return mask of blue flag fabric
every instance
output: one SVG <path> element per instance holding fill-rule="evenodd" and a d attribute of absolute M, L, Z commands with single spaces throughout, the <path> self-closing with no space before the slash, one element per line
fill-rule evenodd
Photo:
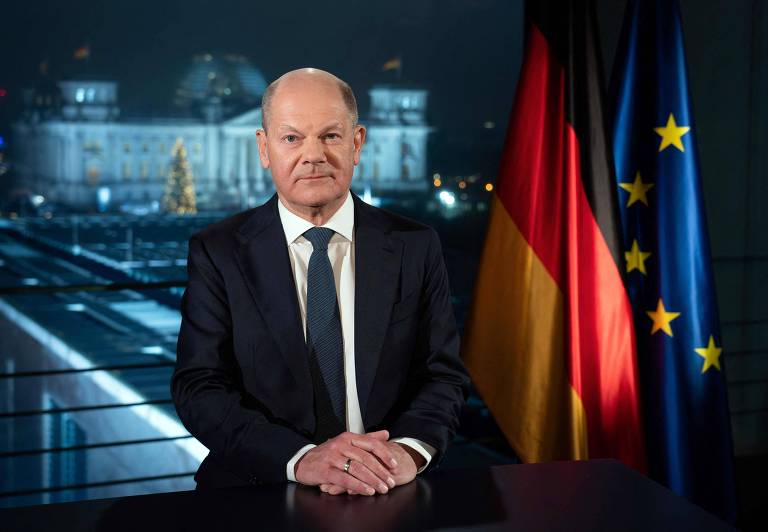
<path fill-rule="evenodd" d="M 697 154 L 696 137 L 688 87 L 683 37 L 678 2 L 669 0 L 629 0 L 611 85 L 614 99 L 613 142 L 622 225 L 627 280 L 635 318 L 646 443 L 650 475 L 679 494 L 727 520 L 735 521 L 736 509 L 731 428 L 727 401 L 725 370 Z"/>

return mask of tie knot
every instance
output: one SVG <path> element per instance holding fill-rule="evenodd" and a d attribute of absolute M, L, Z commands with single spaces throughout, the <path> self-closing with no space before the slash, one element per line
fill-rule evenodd
<path fill-rule="evenodd" d="M 304 232 L 304 237 L 311 242 L 313 246 L 313 250 L 327 250 L 328 244 L 334 233 L 332 229 L 321 227 L 314 227 Z"/>

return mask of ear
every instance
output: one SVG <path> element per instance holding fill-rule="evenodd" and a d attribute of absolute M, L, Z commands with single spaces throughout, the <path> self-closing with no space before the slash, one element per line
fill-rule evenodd
<path fill-rule="evenodd" d="M 258 129 L 256 132 L 256 137 L 258 145 L 259 156 L 262 167 L 266 169 L 270 167 L 270 164 L 267 147 L 267 132 L 263 129 Z"/>
<path fill-rule="evenodd" d="M 366 139 L 366 128 L 361 125 L 356 125 L 353 138 L 354 148 L 354 165 L 357 166 L 360 161 L 361 151 Z"/>

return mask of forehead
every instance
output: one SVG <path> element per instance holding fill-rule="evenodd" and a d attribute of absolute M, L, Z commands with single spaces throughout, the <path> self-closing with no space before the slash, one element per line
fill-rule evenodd
<path fill-rule="evenodd" d="M 343 99 L 340 88 L 335 84 L 311 82 L 302 83 L 291 82 L 279 86 L 274 95 L 270 107 L 270 121 L 274 121 L 276 126 L 288 124 L 293 125 L 304 123 L 326 122 L 336 120 L 345 123 L 349 120 L 349 111 Z"/>

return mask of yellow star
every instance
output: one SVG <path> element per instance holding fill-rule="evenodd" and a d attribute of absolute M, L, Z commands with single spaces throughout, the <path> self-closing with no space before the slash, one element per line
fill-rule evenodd
<path fill-rule="evenodd" d="M 644 262 L 647 258 L 651 256 L 651 252 L 642 252 L 639 247 L 637 240 L 635 239 L 629 252 L 625 252 L 625 259 L 627 262 L 626 268 L 628 273 L 636 269 L 637 269 L 643 274 L 647 274 Z"/>
<path fill-rule="evenodd" d="M 681 315 L 679 312 L 667 312 L 661 298 L 659 298 L 656 311 L 646 311 L 647 315 L 653 320 L 651 334 L 655 334 L 659 330 L 663 331 L 672 338 L 673 334 L 669 323 Z"/>
<path fill-rule="evenodd" d="M 690 131 L 690 127 L 686 126 L 678 127 L 672 113 L 670 113 L 665 127 L 657 127 L 653 130 L 662 137 L 661 143 L 659 149 L 659 153 L 672 144 L 682 152 L 685 152 L 681 137 Z"/>
<path fill-rule="evenodd" d="M 633 183 L 619 183 L 619 187 L 631 193 L 627 203 L 627 207 L 632 206 L 635 202 L 639 201 L 648 206 L 648 202 L 646 194 L 648 190 L 654 187 L 654 183 L 643 183 L 639 170 Z"/>
<path fill-rule="evenodd" d="M 703 374 L 712 366 L 719 370 L 721 370 L 719 362 L 719 358 L 722 351 L 722 347 L 716 347 L 713 336 L 710 334 L 708 346 L 705 348 L 696 348 L 695 352 L 699 355 L 704 358 L 704 365 L 701 372 Z"/>

